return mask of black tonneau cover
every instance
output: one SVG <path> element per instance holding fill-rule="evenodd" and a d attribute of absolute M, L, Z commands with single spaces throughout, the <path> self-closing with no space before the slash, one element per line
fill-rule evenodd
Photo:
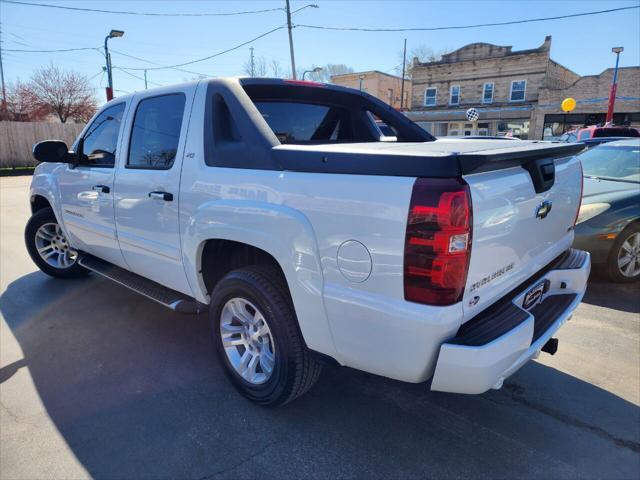
<path fill-rule="evenodd" d="M 451 178 L 469 174 L 527 165 L 542 159 L 550 159 L 572 156 L 583 150 L 585 145 L 561 143 L 527 141 L 509 142 L 497 147 L 496 142 L 477 140 L 441 140 L 425 143 L 405 143 L 397 144 L 389 142 L 319 145 L 280 145 L 272 149 L 274 163 L 278 169 L 305 172 L 418 177 Z"/>

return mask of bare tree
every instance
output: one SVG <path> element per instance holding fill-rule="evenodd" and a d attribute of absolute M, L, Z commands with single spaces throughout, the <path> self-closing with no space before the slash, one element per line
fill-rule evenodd
<path fill-rule="evenodd" d="M 320 67 L 323 69 L 318 72 L 310 72 L 307 77 L 308 79 L 319 82 L 330 83 L 332 76 L 354 72 L 353 68 L 349 67 L 344 64 L 327 64 Z M 312 67 L 304 70 L 312 70 L 317 67 L 314 64 Z"/>
<path fill-rule="evenodd" d="M 412 76 L 413 59 L 417 58 L 419 62 L 424 63 L 429 62 L 433 62 L 441 60 L 442 56 L 450 52 L 452 50 L 448 48 L 443 48 L 435 51 L 431 48 L 423 44 L 411 49 L 407 54 L 405 69 L 405 73 L 408 79 Z M 401 50 L 398 54 L 398 58 L 400 61 L 400 65 L 395 68 L 396 73 L 397 71 L 400 76 L 402 71 L 403 52 Z"/>
<path fill-rule="evenodd" d="M 284 70 L 282 66 L 279 61 L 275 59 L 271 59 L 270 65 L 271 71 L 272 76 L 275 78 L 280 78 L 284 75 Z"/>
<path fill-rule="evenodd" d="M 17 79 L 15 82 L 9 84 L 6 89 L 7 107 L 8 118 L 15 121 L 35 121 L 42 120 L 47 116 L 48 112 L 44 107 L 37 102 L 37 99 L 29 85 Z"/>
<path fill-rule="evenodd" d="M 51 63 L 48 67 L 43 67 L 36 71 L 28 83 L 28 87 L 34 96 L 36 104 L 46 112 L 56 115 L 62 123 L 66 123 L 69 119 L 87 122 L 98 108 L 93 89 L 87 77 L 79 73 L 71 71 L 64 71 Z"/>
<path fill-rule="evenodd" d="M 242 70 L 246 75 L 256 77 L 263 77 L 267 76 L 267 62 L 264 56 L 253 56 L 253 64 L 251 57 L 245 61 L 242 67 Z"/>
<path fill-rule="evenodd" d="M 264 56 L 260 56 L 255 58 L 255 76 L 258 77 L 266 77 L 267 75 L 268 68 L 267 67 L 267 62 Z"/>

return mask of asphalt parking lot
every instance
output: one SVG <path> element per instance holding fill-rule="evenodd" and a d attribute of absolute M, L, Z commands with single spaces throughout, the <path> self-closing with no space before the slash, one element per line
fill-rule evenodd
<path fill-rule="evenodd" d="M 505 382 L 503 389 L 478 396 L 461 396 L 430 392 L 425 385 L 405 384 L 344 368 L 326 368 L 318 384 L 305 396 L 283 408 L 271 410 L 255 406 L 236 394 L 213 357 L 206 316 L 179 315 L 97 276 L 71 281 L 54 280 L 37 271 L 23 246 L 23 228 L 29 214 L 27 197 L 29 177 L 0 178 L 0 436 L 0 479 L 95 478 L 406 478 L 447 477 L 498 478 L 639 478 L 640 469 L 640 286 L 617 286 L 595 278 L 577 314 L 559 333 L 560 347 L 556 356 L 542 355 Z"/>

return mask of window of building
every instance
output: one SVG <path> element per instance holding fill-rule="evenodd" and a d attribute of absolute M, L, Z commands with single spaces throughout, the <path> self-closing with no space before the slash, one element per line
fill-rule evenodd
<path fill-rule="evenodd" d="M 185 104 L 185 95 L 180 93 L 148 98 L 141 100 L 136 109 L 131 136 L 127 168 L 169 169 L 172 165 L 176 156 L 179 140 Z"/>
<path fill-rule="evenodd" d="M 452 105 L 458 105 L 460 102 L 460 86 L 456 85 L 450 87 L 450 95 L 449 104 Z"/>
<path fill-rule="evenodd" d="M 437 88 L 434 87 L 430 87 L 425 89 L 424 105 L 427 106 L 436 106 Z"/>
<path fill-rule="evenodd" d="M 521 120 L 505 120 L 498 123 L 497 131 L 497 135 L 500 136 L 516 137 L 524 140 L 529 138 L 529 131 L 530 121 L 523 119 Z"/>
<path fill-rule="evenodd" d="M 449 123 L 448 126 L 448 136 L 458 136 L 460 131 L 460 124 L 458 123 Z"/>
<path fill-rule="evenodd" d="M 512 81 L 511 84 L 510 97 L 510 101 L 514 102 L 517 101 L 525 101 L 526 85 L 526 80 L 518 80 L 516 81 Z"/>
<path fill-rule="evenodd" d="M 80 165 L 87 166 L 109 168 L 113 168 L 115 161 L 118 137 L 125 106 L 124 102 L 106 109 L 98 115 L 87 130 L 82 140 L 82 156 L 80 160 Z"/>
<path fill-rule="evenodd" d="M 488 136 L 490 131 L 490 123 L 487 122 L 477 123 L 477 135 L 482 136 Z"/>
<path fill-rule="evenodd" d="M 388 103 L 391 105 L 393 105 L 394 97 L 394 93 L 393 89 L 388 89 L 387 91 Z"/>
<path fill-rule="evenodd" d="M 432 122 L 417 122 L 418 125 L 425 130 L 433 135 L 433 129 L 434 123 Z"/>
<path fill-rule="evenodd" d="M 483 96 L 482 103 L 489 104 L 493 102 L 494 92 L 494 83 L 484 83 L 483 90 Z"/>

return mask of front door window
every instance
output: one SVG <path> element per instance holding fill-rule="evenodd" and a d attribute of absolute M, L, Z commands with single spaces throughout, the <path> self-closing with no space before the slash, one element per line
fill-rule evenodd
<path fill-rule="evenodd" d="M 109 168 L 113 168 L 115 163 L 117 143 L 125 104 L 122 103 L 108 108 L 98 115 L 86 131 L 81 143 L 81 156 L 79 163 L 87 166 Z"/>

